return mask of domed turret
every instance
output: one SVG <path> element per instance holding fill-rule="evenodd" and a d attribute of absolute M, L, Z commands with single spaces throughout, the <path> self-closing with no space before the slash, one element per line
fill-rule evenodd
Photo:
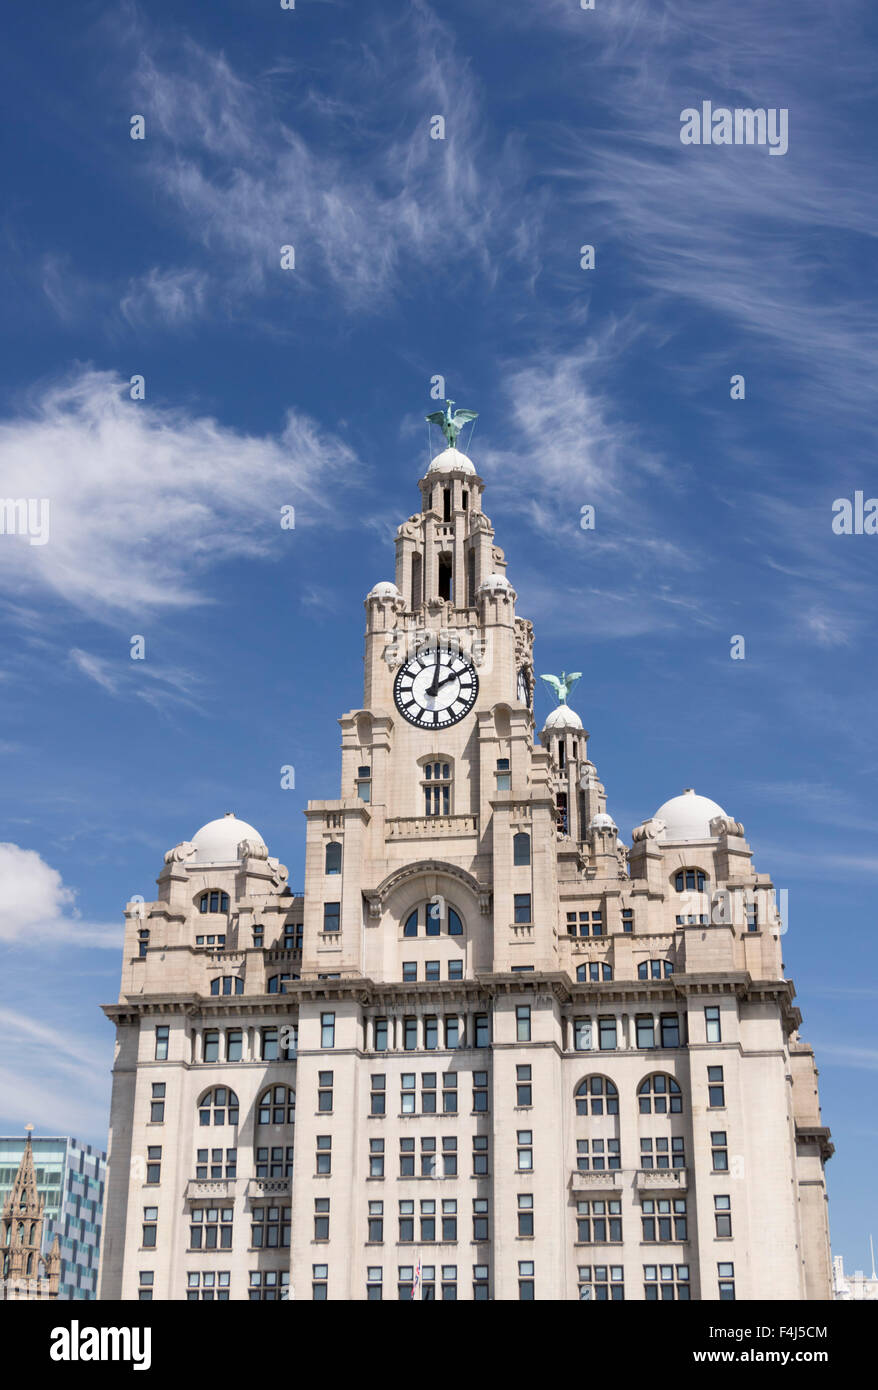
<path fill-rule="evenodd" d="M 372 597 L 383 598 L 387 597 L 396 598 L 402 598 L 402 595 L 396 584 L 390 581 L 380 581 L 371 588 L 367 597 Z"/>
<path fill-rule="evenodd" d="M 191 843 L 196 851 L 190 863 L 201 865 L 215 865 L 236 863 L 238 859 L 238 846 L 241 841 L 248 840 L 264 845 L 261 835 L 252 825 L 237 818 L 230 811 L 224 817 L 211 821 L 200 828 L 193 837 Z"/>
<path fill-rule="evenodd" d="M 566 704 L 561 704 L 551 711 L 545 722 L 544 731 L 560 730 L 569 728 L 581 730 L 583 726 L 580 716 Z"/>
<path fill-rule="evenodd" d="M 653 819 L 663 821 L 666 827 L 658 838 L 668 841 L 690 841 L 714 838 L 711 834 L 710 821 L 715 817 L 726 817 L 726 812 L 713 800 L 696 794 L 693 788 L 687 788 L 679 795 L 665 802 L 655 813 Z"/>
<path fill-rule="evenodd" d="M 457 470 L 470 474 L 476 474 L 476 469 L 471 460 L 457 448 L 448 448 L 433 458 L 429 466 L 428 474 L 443 473 Z"/>

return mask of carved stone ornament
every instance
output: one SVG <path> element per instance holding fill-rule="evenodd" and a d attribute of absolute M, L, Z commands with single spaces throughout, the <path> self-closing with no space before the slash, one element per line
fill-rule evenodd
<path fill-rule="evenodd" d="M 184 841 L 180 843 L 168 851 L 164 856 L 164 863 L 169 864 L 186 861 L 195 854 L 196 848 L 193 843 Z"/>
<path fill-rule="evenodd" d="M 654 818 L 650 818 L 632 830 L 632 840 L 636 842 L 648 840 L 656 840 L 666 829 L 666 822 L 660 819 Z"/>
<path fill-rule="evenodd" d="M 716 816 L 709 821 L 709 829 L 712 836 L 732 835 L 733 836 L 743 836 L 744 832 L 743 824 L 725 816 Z"/>
<path fill-rule="evenodd" d="M 420 534 L 421 517 L 418 515 L 414 515 L 400 525 L 397 530 L 397 536 L 412 539 L 417 539 Z"/>
<path fill-rule="evenodd" d="M 249 858 L 268 860 L 269 856 L 267 846 L 258 841 L 244 839 L 237 845 L 237 851 L 238 859 Z"/>

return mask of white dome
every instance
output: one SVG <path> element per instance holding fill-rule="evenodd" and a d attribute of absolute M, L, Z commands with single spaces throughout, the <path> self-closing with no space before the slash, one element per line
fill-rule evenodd
<path fill-rule="evenodd" d="M 504 574 L 492 573 L 486 577 L 479 586 L 479 591 L 484 590 L 493 591 L 511 589 L 511 584 Z"/>
<path fill-rule="evenodd" d="M 582 722 L 578 714 L 565 704 L 561 704 L 551 711 L 545 722 L 544 730 L 553 730 L 566 728 L 583 729 Z"/>
<path fill-rule="evenodd" d="M 401 592 L 393 582 L 389 581 L 380 581 L 373 586 L 369 593 L 368 597 L 402 597 Z"/>
<path fill-rule="evenodd" d="M 264 844 L 260 833 L 250 824 L 236 818 L 233 813 L 228 813 L 223 817 L 212 821 L 201 827 L 193 837 L 191 842 L 195 847 L 195 854 L 189 862 L 193 864 L 209 865 L 235 863 L 238 859 L 237 846 L 243 840 L 251 840 Z"/>
<path fill-rule="evenodd" d="M 457 449 L 448 448 L 432 459 L 427 473 L 448 472 L 456 469 L 469 474 L 476 474 L 476 469 L 472 462 L 467 456 Z"/>
<path fill-rule="evenodd" d="M 661 839 L 671 841 L 702 840 L 712 838 L 709 823 L 716 815 L 725 817 L 726 813 L 714 800 L 696 794 L 692 788 L 686 788 L 682 793 L 663 804 L 655 813 L 654 819 L 665 821 L 665 830 L 660 834 Z"/>
<path fill-rule="evenodd" d="M 597 813 L 592 819 L 589 828 L 591 830 L 608 830 L 617 831 L 617 827 L 609 814 L 605 813 Z"/>

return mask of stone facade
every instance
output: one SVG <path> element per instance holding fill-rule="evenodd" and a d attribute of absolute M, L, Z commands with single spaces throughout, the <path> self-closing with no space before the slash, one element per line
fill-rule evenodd
<path fill-rule="evenodd" d="M 579 715 L 562 703 L 535 740 L 533 641 L 482 504 L 483 483 L 464 454 L 446 449 L 420 481 L 421 509 L 398 528 L 395 581 L 376 584 L 366 599 L 364 707 L 343 714 L 340 796 L 308 803 L 305 890 L 297 893 L 255 829 L 227 814 L 168 852 L 155 903 L 128 905 L 120 1001 L 105 1009 L 117 1029 L 101 1297 L 361 1299 L 409 1297 L 469 1299 L 829 1299 L 832 1290 L 823 1163 L 833 1150 L 820 1116 L 813 1051 L 798 1038 L 800 1016 L 781 961 L 782 926 L 769 876 L 754 869 L 742 825 L 687 788 L 634 831 L 630 848 L 620 841 Z M 418 688 L 427 713 L 425 729 L 410 698 Z"/>

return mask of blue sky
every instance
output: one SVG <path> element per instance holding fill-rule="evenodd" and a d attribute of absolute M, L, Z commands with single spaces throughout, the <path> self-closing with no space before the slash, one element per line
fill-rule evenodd
<path fill-rule="evenodd" d="M 688 785 L 743 821 L 759 867 L 790 893 L 785 958 L 820 1065 L 823 1111 L 838 1148 L 828 1170 L 834 1251 L 861 1265 L 878 1222 L 870 1162 L 877 1133 L 876 771 L 874 586 L 878 537 L 832 533 L 832 501 L 873 490 L 878 351 L 874 70 L 878 17 L 868 2 L 628 0 L 583 11 L 575 0 L 501 6 L 488 0 L 256 3 L 63 6 L 9 12 L 0 69 L 5 149 L 0 342 L 0 495 L 50 498 L 50 542 L 0 536 L 0 809 L 0 950 L 3 973 L 0 1132 L 36 1128 L 104 1143 L 113 1033 L 97 1006 L 117 996 L 121 907 L 136 892 L 151 898 L 164 851 L 227 809 L 254 823 L 300 884 L 305 801 L 337 792 L 339 714 L 361 703 L 362 597 L 392 570 L 392 531 L 417 505 L 431 376 L 480 415 L 470 447 L 523 613 L 535 622 L 539 669 L 584 671 L 574 698 L 622 834 Z M 680 144 L 680 112 L 701 104 L 789 109 L 789 150 Z M 296 506 L 295 531 L 278 527 L 281 505 Z M 296 790 L 280 790 L 283 764 L 296 766 Z M 129 399 L 131 375 L 145 376 L 145 400 Z M 146 638 L 146 660 L 129 659 L 132 635 Z M 582 505 L 596 507 L 596 529 L 579 528 Z M 730 399 L 730 377 L 744 375 L 746 399 Z M 295 246 L 295 270 L 280 269 L 281 246 Z M 580 268 L 581 245 L 595 246 L 595 269 Z M 745 637 L 746 659 L 730 659 L 732 636 Z M 145 140 L 129 137 L 133 114 L 145 118 Z M 429 138 L 433 116 L 444 116 L 445 140 Z"/>

